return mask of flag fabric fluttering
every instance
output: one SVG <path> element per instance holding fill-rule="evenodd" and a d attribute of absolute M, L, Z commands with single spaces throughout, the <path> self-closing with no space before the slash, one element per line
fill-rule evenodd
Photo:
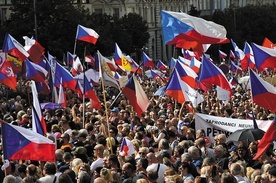
<path fill-rule="evenodd" d="M 84 85 L 83 90 L 84 90 L 83 92 L 84 96 L 91 99 L 92 100 L 91 105 L 92 107 L 96 109 L 100 109 L 101 107 L 101 103 L 97 96 L 96 95 L 96 94 L 91 86 L 90 82 L 89 81 L 85 75 L 84 76 Z"/>
<path fill-rule="evenodd" d="M 39 42 L 32 38 L 26 37 L 28 36 L 23 36 L 24 41 L 25 39 L 25 44 L 24 48 L 29 54 L 29 59 L 33 61 L 33 62 L 37 64 L 38 63 L 43 59 L 44 51 L 45 50 L 44 47 L 41 46 Z"/>
<path fill-rule="evenodd" d="M 151 69 L 150 72 L 151 70 L 151 78 L 153 79 L 157 79 L 159 76 L 161 78 L 155 71 Z"/>
<path fill-rule="evenodd" d="M 242 63 L 242 61 L 243 63 L 245 59 L 246 61 L 246 58 L 244 52 L 237 46 L 235 42 L 231 39 L 231 42 L 234 49 L 235 58 Z"/>
<path fill-rule="evenodd" d="M 178 72 L 179 75 L 181 79 L 182 80 L 187 83 L 190 87 L 195 88 L 197 87 L 197 80 L 196 80 L 198 76 L 195 72 L 195 71 L 190 68 L 189 66 L 185 66 L 187 65 L 180 63 L 182 62 L 177 61 L 175 67 L 175 68 Z"/>
<path fill-rule="evenodd" d="M 26 68 L 26 79 L 29 80 L 33 80 L 39 82 L 45 82 L 46 77 L 47 73 L 47 71 L 45 69 L 38 65 L 31 62 L 27 59 L 25 60 Z M 39 70 L 35 69 L 38 68 L 38 66 L 40 70 L 44 72 L 41 73 L 37 71 Z"/>
<path fill-rule="evenodd" d="M 72 76 L 75 76 L 80 73 L 83 72 L 83 66 L 78 56 L 76 56 L 74 60 L 73 58 L 72 71 L 71 69 Z"/>
<path fill-rule="evenodd" d="M 156 67 L 161 70 L 167 70 L 168 66 L 164 64 L 161 60 L 158 60 L 157 65 Z"/>
<path fill-rule="evenodd" d="M 142 87 L 139 83 L 135 75 L 132 75 L 132 76 L 129 80 L 125 86 L 122 90 L 122 91 L 133 107 L 139 117 L 141 117 L 142 113 L 146 111 L 150 103 L 148 98 L 145 92 Z"/>
<path fill-rule="evenodd" d="M 266 152 L 270 145 L 271 146 L 274 140 L 275 141 L 276 139 L 276 116 L 273 121 L 270 125 L 269 127 L 262 138 L 258 144 L 258 147 L 257 152 L 254 157 L 253 160 L 257 160 Z"/>
<path fill-rule="evenodd" d="M 260 71 L 264 70 L 266 68 L 273 68 L 273 70 L 276 66 L 276 49 L 269 48 L 258 45 L 254 43 L 251 44 L 255 60 L 255 64 L 256 68 Z"/>
<path fill-rule="evenodd" d="M 46 161 L 55 162 L 55 151 L 56 145 L 53 141 L 33 131 L 19 126 L 15 126 L 4 122 L 3 121 L 1 125 L 2 135 L 2 143 L 3 149 L 4 159 L 15 160 L 27 160 L 42 161 Z"/>
<path fill-rule="evenodd" d="M 135 151 L 133 143 L 128 139 L 124 137 L 121 144 L 120 151 L 121 152 L 119 152 L 121 156 L 130 156 L 135 153 Z"/>
<path fill-rule="evenodd" d="M 219 57 L 223 59 L 225 59 L 227 56 L 227 54 L 220 50 L 219 51 Z"/>
<path fill-rule="evenodd" d="M 122 69 L 126 71 L 131 71 L 132 67 L 131 68 L 131 64 L 127 58 L 126 60 L 126 57 L 122 52 L 120 48 L 117 44 L 116 42 L 115 44 L 115 54 L 114 59 L 117 65 L 121 66 Z"/>
<path fill-rule="evenodd" d="M 213 84 L 219 86 L 224 89 L 230 91 L 230 96 L 232 93 L 231 87 L 225 75 L 219 67 L 218 67 L 210 61 L 204 56 L 202 58 L 202 63 L 198 81 L 202 84 L 208 88 L 210 88 Z"/>
<path fill-rule="evenodd" d="M 59 87 L 61 83 L 59 82 L 61 82 L 61 78 L 62 78 L 63 86 L 64 88 L 68 88 L 74 91 L 77 83 L 76 81 L 68 70 L 67 70 L 58 63 L 56 61 L 55 66 L 55 70 L 54 85 L 57 87 Z"/>
<path fill-rule="evenodd" d="M 39 134 L 44 136 L 45 132 L 44 134 L 44 130 L 39 118 L 39 117 L 37 113 L 34 106 L 32 106 L 32 124 L 33 128 L 35 128 L 35 130 L 32 130 L 35 132 Z"/>
<path fill-rule="evenodd" d="M 195 51 L 203 52 L 204 50 L 202 44 L 217 44 L 228 43 L 229 41 L 226 36 L 227 33 L 225 28 L 221 25 L 217 24 L 213 22 L 204 20 L 204 19 L 192 16 L 185 13 L 166 11 L 162 10 L 161 14 L 162 18 L 162 29 L 164 36 L 164 40 L 165 44 L 176 44 L 177 47 L 180 47 L 188 50 L 192 48 Z"/>
<path fill-rule="evenodd" d="M 276 105 L 275 107 L 276 99 L 276 91 L 275 87 L 263 79 L 250 69 L 249 74 L 250 72 L 250 78 L 251 92 L 252 98 L 254 103 L 266 109 L 276 112 Z"/>
<path fill-rule="evenodd" d="M 3 61 L 2 65 L 0 67 L 1 67 L 0 70 L 0 83 L 1 83 L 10 88 L 13 90 L 16 90 L 17 82 L 17 77 L 15 73 L 14 73 L 10 62 L 6 61 Z"/>
<path fill-rule="evenodd" d="M 242 72 L 242 68 L 238 66 L 232 61 L 230 63 L 230 70 L 235 73 L 241 74 Z"/>
<path fill-rule="evenodd" d="M 194 107 L 195 106 L 196 106 L 203 101 L 203 97 L 195 90 L 188 85 L 188 84 L 181 80 L 178 72 L 175 68 L 166 86 L 165 91 L 166 94 L 171 97 L 178 101 L 179 103 L 183 103 L 187 101 L 191 101 Z"/>
<path fill-rule="evenodd" d="M 230 50 L 229 57 L 229 58 L 234 59 L 235 59 L 235 55 L 232 50 Z"/>
<path fill-rule="evenodd" d="M 120 88 L 110 69 L 110 68 L 107 64 L 106 62 L 107 58 L 101 55 L 101 54 L 98 50 L 98 54 L 99 66 L 100 64 L 99 68 L 100 72 L 99 70 L 100 77 L 103 77 L 103 81 L 105 86 L 110 86 L 120 89 Z"/>
<path fill-rule="evenodd" d="M 142 52 L 143 56 L 142 56 L 144 67 L 148 67 L 152 69 L 153 67 L 154 69 L 154 63 L 152 59 L 148 57 L 148 55 L 144 52 Z"/>
<path fill-rule="evenodd" d="M 97 41 L 99 37 L 98 33 L 94 30 L 90 28 L 85 27 L 81 25 L 78 25 L 77 29 L 76 38 L 78 40 L 94 44 L 96 44 Z"/>
<path fill-rule="evenodd" d="M 29 53 L 25 50 L 23 46 L 9 34 L 6 34 L 3 47 L 2 50 L 4 52 L 8 53 L 13 56 L 16 57 L 22 61 L 23 61 L 27 58 L 29 57 Z"/>
<path fill-rule="evenodd" d="M 71 53 L 67 51 L 66 61 L 68 66 L 72 66 L 73 62 L 74 58 L 75 60 L 76 55 Z"/>
<path fill-rule="evenodd" d="M 32 120 L 32 129 L 33 131 L 39 133 L 37 132 L 41 131 L 39 128 L 42 127 L 42 131 L 44 133 L 40 135 L 45 135 L 47 132 L 46 127 L 46 123 L 44 119 L 44 116 L 42 115 L 41 106 L 38 98 L 38 94 L 35 82 L 32 80 L 30 83 L 31 91 L 32 89 L 33 103 L 33 107 L 36 113 L 40 123 L 41 124 L 37 126 L 36 123 L 37 121 Z"/>
<path fill-rule="evenodd" d="M 246 70 L 248 67 L 254 69 L 255 67 L 255 61 L 252 48 L 251 47 L 249 43 L 245 42 L 244 53 L 246 58 L 243 65 L 242 61 L 241 64 L 241 68 L 244 70 Z"/>
<path fill-rule="evenodd" d="M 62 77 L 61 79 L 61 83 L 59 89 L 59 93 L 58 104 L 59 104 L 64 107 L 66 107 L 67 100 L 66 99 L 66 94 L 63 89 L 62 82 Z"/>
<path fill-rule="evenodd" d="M 275 48 L 276 46 L 276 44 L 275 44 L 267 38 L 265 37 L 263 41 L 262 46 L 269 48 Z"/>

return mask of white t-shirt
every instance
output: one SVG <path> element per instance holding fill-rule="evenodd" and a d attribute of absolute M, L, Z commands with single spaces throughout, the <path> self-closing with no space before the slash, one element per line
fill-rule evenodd
<path fill-rule="evenodd" d="M 96 168 L 99 167 L 103 167 L 103 158 L 99 158 L 93 162 L 90 167 L 92 174 Z"/>
<path fill-rule="evenodd" d="M 159 183 L 160 181 L 160 183 L 164 182 L 164 173 L 166 169 L 167 171 L 168 167 L 166 165 L 162 164 L 161 163 L 159 169 L 158 173 L 158 177 L 157 182 Z M 154 164 L 149 165 L 146 170 L 147 171 L 153 170 L 157 171 L 158 167 L 158 163 L 154 163 Z"/>

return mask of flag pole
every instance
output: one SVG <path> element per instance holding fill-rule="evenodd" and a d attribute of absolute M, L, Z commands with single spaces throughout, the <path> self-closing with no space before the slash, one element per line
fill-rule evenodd
<path fill-rule="evenodd" d="M 101 83 L 103 96 L 104 102 L 105 111 L 106 115 L 105 114 L 106 118 L 107 125 L 108 133 L 107 131 L 109 141 L 106 143 L 108 143 L 110 147 L 110 151 L 112 155 L 113 153 L 112 145 L 111 141 L 110 130 L 109 132 L 110 128 L 108 118 L 108 110 L 107 106 L 106 97 L 104 84 L 103 75 L 101 78 Z M 100 56 L 100 52 L 98 50 L 98 58 L 100 64 L 101 62 L 99 56 Z M 101 71 L 102 72 L 102 68 Z M 100 74 L 102 75 L 102 73 Z M 100 66 L 101 68 L 101 65 Z"/>
<path fill-rule="evenodd" d="M 85 128 L 85 106 L 86 108 L 85 103 L 85 99 L 84 92 L 82 98 L 83 96 L 83 112 L 82 110 L 83 114 L 83 128 Z M 85 88 L 85 76 L 86 78 L 85 73 L 85 68 L 83 68 L 83 78 L 84 84 L 83 82 L 84 86 Z M 85 45 L 84 52 L 84 60 L 85 58 L 86 46 Z M 82 90 L 85 91 L 85 89 Z"/>
<path fill-rule="evenodd" d="M 75 55 L 76 49 L 77 39 L 75 39 L 74 48 L 73 54 Z"/>

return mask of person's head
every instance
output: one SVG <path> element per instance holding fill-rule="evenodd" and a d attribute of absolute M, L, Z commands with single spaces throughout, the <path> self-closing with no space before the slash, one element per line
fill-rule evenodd
<path fill-rule="evenodd" d="M 65 173 L 61 174 L 58 178 L 58 182 L 61 183 L 73 183 L 72 179 L 71 178 L 68 174 L 63 174 Z"/>
<path fill-rule="evenodd" d="M 5 176 L 5 177 L 3 181 L 3 183 L 16 183 L 16 178 L 12 175 L 9 175 Z"/>
<path fill-rule="evenodd" d="M 107 182 L 109 182 L 113 181 L 113 179 L 110 169 L 104 168 L 102 168 L 100 172 L 100 177 L 104 178 Z"/>
<path fill-rule="evenodd" d="M 139 171 L 140 170 L 146 170 L 148 166 L 148 160 L 145 158 L 141 158 L 137 161 L 136 165 L 136 169 Z"/>
<path fill-rule="evenodd" d="M 31 164 L 27 166 L 27 175 L 30 176 L 36 176 L 38 172 L 37 169 L 37 167 L 33 164 Z"/>
<path fill-rule="evenodd" d="M 140 158 L 145 158 L 149 151 L 147 147 L 140 147 L 139 150 L 139 154 Z"/>
<path fill-rule="evenodd" d="M 130 163 L 125 163 L 122 167 L 122 174 L 124 175 L 124 179 L 125 178 L 133 177 L 133 176 L 135 173 L 135 167 Z"/>
<path fill-rule="evenodd" d="M 224 155 L 224 151 L 225 153 L 224 148 L 222 145 L 218 145 L 214 147 L 214 154 L 215 158 L 222 158 Z"/>
<path fill-rule="evenodd" d="M 221 183 L 237 183 L 237 181 L 235 177 L 230 173 L 228 172 L 224 172 L 223 174 L 222 172 L 221 179 Z"/>
<path fill-rule="evenodd" d="M 25 177 L 26 177 L 27 167 L 25 164 L 20 164 L 17 169 L 17 170 L 19 174 L 22 179 Z"/>
<path fill-rule="evenodd" d="M 205 137 L 205 133 L 204 129 L 198 129 L 196 132 L 196 139 Z"/>
<path fill-rule="evenodd" d="M 192 146 L 191 147 L 190 146 L 188 150 L 188 154 L 190 154 L 193 160 L 195 160 L 199 158 L 200 156 L 200 152 L 199 148 L 195 147 L 196 146 Z"/>
<path fill-rule="evenodd" d="M 149 166 L 150 165 L 154 163 L 157 163 L 157 159 L 154 153 L 151 152 L 147 154 L 146 157 L 148 161 Z"/>
<path fill-rule="evenodd" d="M 87 172 L 83 171 L 81 171 L 78 175 L 77 179 L 77 183 L 86 183 L 91 181 L 91 177 L 90 176 Z"/>
<path fill-rule="evenodd" d="M 95 179 L 94 182 L 95 183 L 107 183 L 107 182 L 104 178 L 100 177 L 99 177 Z"/>
<path fill-rule="evenodd" d="M 178 171 L 179 169 L 179 171 L 182 175 L 186 175 L 190 172 L 191 168 L 191 165 L 187 162 L 182 162 L 180 165 Z"/>
<path fill-rule="evenodd" d="M 97 144 L 94 148 L 94 156 L 98 158 L 102 158 L 103 157 L 104 147 L 102 144 Z"/>
<path fill-rule="evenodd" d="M 69 134 L 65 133 L 63 133 L 60 138 L 61 140 L 60 139 L 61 144 L 65 144 L 69 143 L 70 138 Z"/>
<path fill-rule="evenodd" d="M 232 165 L 231 163 L 230 169 L 230 173 L 235 176 L 238 175 L 240 175 L 242 170 L 241 165 L 237 164 L 238 163 L 233 163 Z"/>
<path fill-rule="evenodd" d="M 158 178 L 158 172 L 154 170 L 151 170 L 147 172 L 147 175 L 150 182 L 156 182 Z"/>
<path fill-rule="evenodd" d="M 273 165 L 268 172 L 269 180 L 269 181 L 273 181 L 276 180 L 276 166 L 274 165 Z"/>
<path fill-rule="evenodd" d="M 55 163 L 49 162 L 47 162 L 44 166 L 44 167 L 43 171 L 45 175 L 54 175 L 55 174 L 57 169 Z"/>
<path fill-rule="evenodd" d="M 184 152 L 184 148 L 182 146 L 178 145 L 174 148 L 174 150 L 173 154 L 174 158 L 176 158 L 181 157 L 181 156 Z"/>

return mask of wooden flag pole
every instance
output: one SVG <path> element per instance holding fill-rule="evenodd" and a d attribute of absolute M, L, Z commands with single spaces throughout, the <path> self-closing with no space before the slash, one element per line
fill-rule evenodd
<path fill-rule="evenodd" d="M 111 138 L 110 133 L 109 129 L 110 130 L 108 115 L 108 110 L 106 102 L 106 97 L 104 84 L 103 75 L 103 73 L 101 79 L 102 90 L 104 102 L 105 110 L 106 118 L 108 133 L 107 131 L 108 136 L 108 140 L 109 139 L 107 143 L 108 143 L 110 147 L 110 151 L 112 155 L 113 153 Z M 101 64 L 101 60 L 99 60 L 103 58 L 99 58 L 100 56 L 100 52 L 98 51 L 98 59 L 100 64 Z M 102 68 L 101 71 L 102 73 Z M 101 68 L 101 65 L 100 66 Z"/>

